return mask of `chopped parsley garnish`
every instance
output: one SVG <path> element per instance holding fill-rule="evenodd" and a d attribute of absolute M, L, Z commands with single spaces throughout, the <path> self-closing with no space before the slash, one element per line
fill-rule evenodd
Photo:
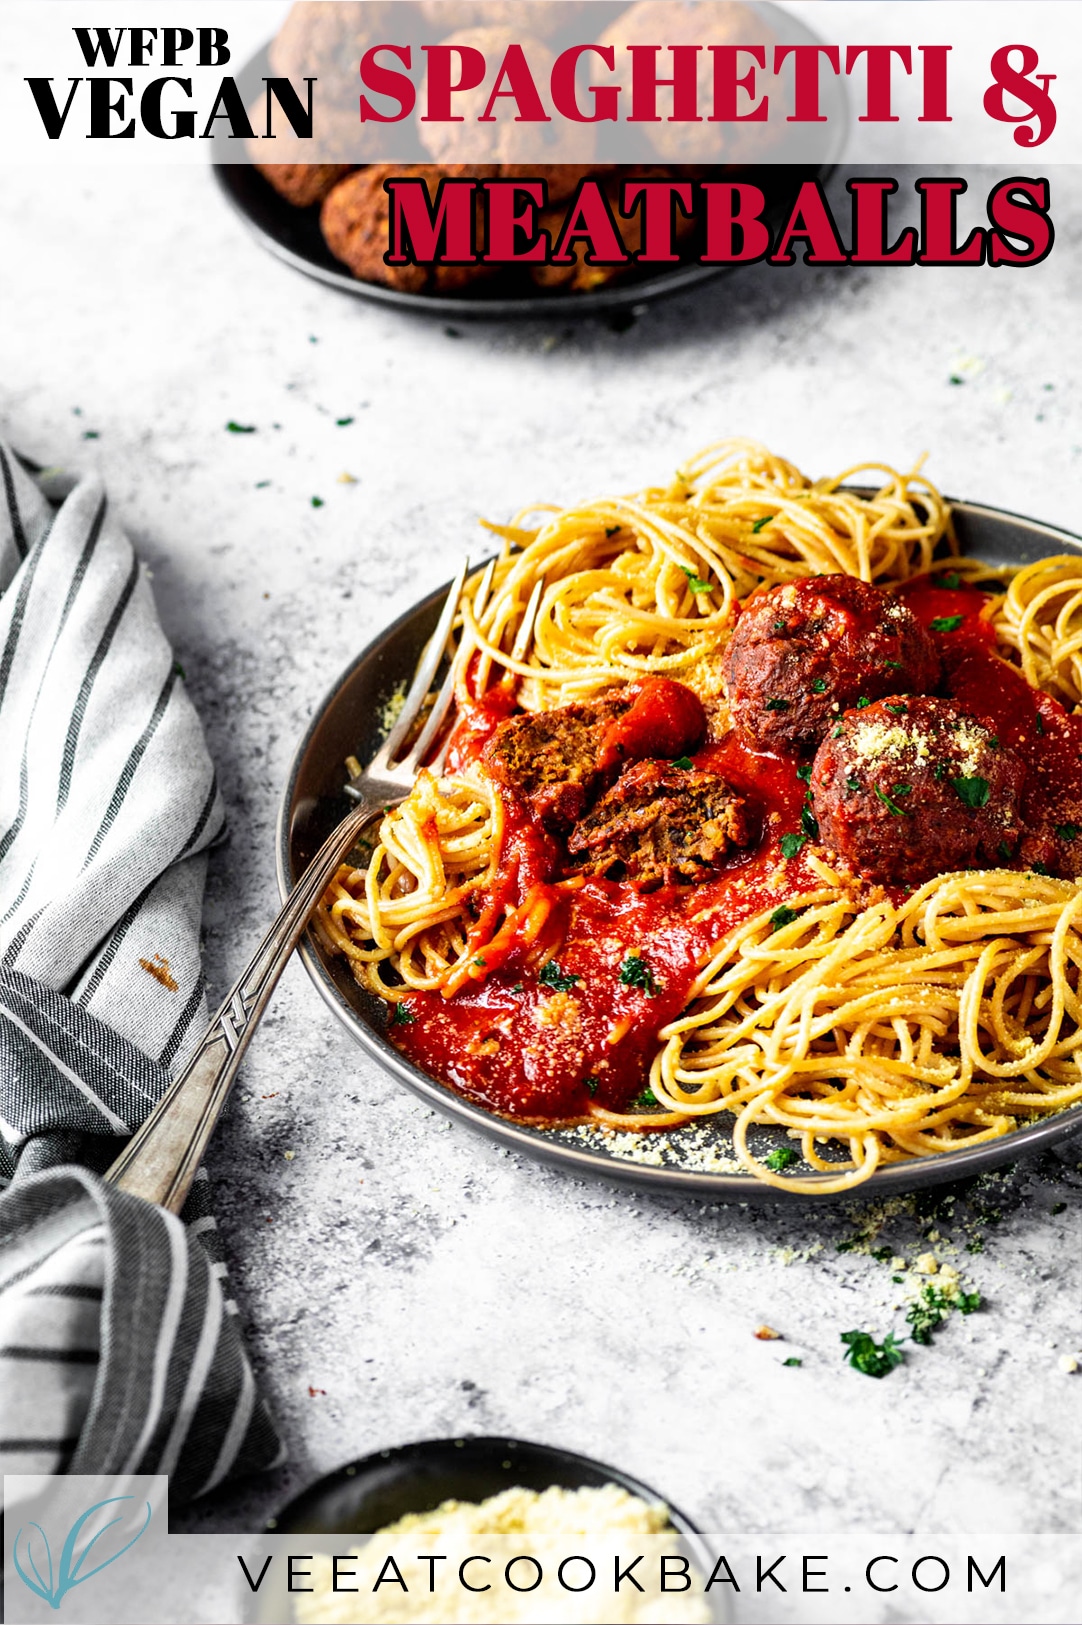
<path fill-rule="evenodd" d="M 789 1356 L 782 1363 L 784 1367 L 802 1367 L 802 1359 L 795 1356 Z"/>
<path fill-rule="evenodd" d="M 818 841 L 820 832 L 818 823 L 809 808 L 805 806 L 801 813 L 801 828 L 806 837 L 811 840 Z"/>
<path fill-rule="evenodd" d="M 389 1018 L 389 1026 L 403 1026 L 413 1024 L 416 1018 L 411 1009 L 403 1002 L 395 1002 Z"/>
<path fill-rule="evenodd" d="M 780 838 L 780 849 L 784 858 L 789 859 L 795 857 L 806 842 L 807 836 L 796 833 L 787 833 Z"/>
<path fill-rule="evenodd" d="M 772 1171 L 779 1172 L 783 1170 L 799 1160 L 799 1153 L 792 1147 L 785 1145 L 780 1145 L 771 1150 L 764 1160 L 766 1167 Z"/>
<path fill-rule="evenodd" d="M 884 1246 L 871 1251 L 870 1256 L 875 1260 L 882 1263 L 889 1262 L 894 1255 L 893 1249 L 888 1246 Z"/>
<path fill-rule="evenodd" d="M 486 960 L 482 955 L 477 954 L 472 961 L 473 965 L 478 968 L 486 968 Z"/>
<path fill-rule="evenodd" d="M 1035 720 L 1035 730 L 1037 737 L 1043 737 L 1045 732 L 1043 719 L 1038 711 Z"/>
<path fill-rule="evenodd" d="M 931 630 L 938 633 L 948 633 L 956 631 L 961 625 L 964 618 L 960 613 L 956 615 L 936 617 L 931 620 L 930 625 Z"/>
<path fill-rule="evenodd" d="M 820 678 L 815 678 L 810 685 L 812 693 L 821 694 L 825 692 L 827 688 L 826 680 Z"/>
<path fill-rule="evenodd" d="M 782 698 L 774 697 L 766 702 L 765 709 L 768 711 L 785 711 L 789 709 L 789 702 Z"/>
<path fill-rule="evenodd" d="M 776 908 L 770 916 L 770 921 L 773 931 L 783 928 L 794 921 L 797 917 L 797 911 L 784 904 Z"/>
<path fill-rule="evenodd" d="M 905 704 L 895 705 L 888 705 L 884 708 L 893 714 L 906 715 L 907 711 Z"/>
<path fill-rule="evenodd" d="M 652 998 L 661 990 L 647 961 L 637 954 L 631 954 L 621 964 L 618 977 L 619 982 L 623 985 L 640 989 Z"/>
<path fill-rule="evenodd" d="M 588 1094 L 592 1099 L 596 1095 L 598 1087 L 598 1081 L 594 1078 L 590 1078 L 586 1080 L 585 1086 Z"/>
<path fill-rule="evenodd" d="M 1044 864 L 1038 861 L 1031 863 L 1031 872 L 1046 878 L 1052 878 L 1052 871 Z"/>
<path fill-rule="evenodd" d="M 965 805 L 973 811 L 986 805 L 989 799 L 990 789 L 989 781 L 979 776 L 952 778 L 950 782 L 956 793 Z"/>
<path fill-rule="evenodd" d="M 797 768 L 797 778 L 806 783 L 810 781 L 812 767 L 812 763 L 806 763 Z"/>
<path fill-rule="evenodd" d="M 752 527 L 752 534 L 758 534 L 765 526 L 770 523 L 775 516 L 769 515 L 761 518 L 754 523 Z"/>
<path fill-rule="evenodd" d="M 230 419 L 226 426 L 228 432 L 235 434 L 250 434 L 256 432 L 256 425 L 245 425 Z"/>
<path fill-rule="evenodd" d="M 773 631 L 776 633 L 783 633 L 787 628 L 787 621 L 783 619 L 777 619 L 773 624 Z"/>
<path fill-rule="evenodd" d="M 511 991 L 514 993 L 520 994 L 525 991 L 524 982 L 519 981 L 512 985 Z"/>
<path fill-rule="evenodd" d="M 857 703 L 857 708 L 866 708 L 872 704 L 872 699 L 863 696 L 858 698 Z"/>
<path fill-rule="evenodd" d="M 848 1346 L 843 1358 L 855 1369 L 867 1375 L 878 1378 L 885 1376 L 904 1360 L 904 1352 L 898 1345 L 892 1333 L 887 1335 L 882 1344 L 877 1344 L 869 1332 L 858 1330 L 841 1333 L 841 1341 Z"/>
<path fill-rule="evenodd" d="M 336 419 L 336 426 L 346 426 L 351 425 L 354 421 L 354 416 L 344 416 Z"/>
<path fill-rule="evenodd" d="M 998 735 L 994 735 L 989 738 L 988 743 L 990 749 L 997 750 L 1000 748 L 1000 741 Z"/>
<path fill-rule="evenodd" d="M 185 670 L 179 661 L 174 661 L 174 673 L 182 680 L 186 680 L 186 675 Z"/>
<path fill-rule="evenodd" d="M 844 726 L 839 722 L 832 731 L 832 737 L 835 738 L 840 737 L 844 731 Z"/>
<path fill-rule="evenodd" d="M 896 670 L 901 670 L 902 666 L 901 662 L 894 660 L 887 660 L 882 663 L 887 669 Z"/>
<path fill-rule="evenodd" d="M 1055 826 L 1055 833 L 1058 838 L 1067 841 L 1074 841 L 1082 831 L 1079 825 L 1068 823 L 1064 824 L 1059 824 Z"/>
<path fill-rule="evenodd" d="M 942 585 L 949 590 L 957 590 L 960 585 L 960 578 L 957 572 L 952 571 L 942 578 Z"/>
<path fill-rule="evenodd" d="M 880 786 L 876 785 L 873 790 L 875 794 L 894 816 L 908 816 L 906 810 L 898 805 Z M 897 794 L 897 788 L 894 793 Z"/>
<path fill-rule="evenodd" d="M 683 770 L 691 770 L 693 765 L 692 761 L 688 756 L 684 755 L 677 758 L 673 759 L 672 764 L 675 768 Z"/>
<path fill-rule="evenodd" d="M 953 1296 L 947 1294 L 934 1284 L 930 1283 L 922 1287 L 919 1297 L 909 1308 L 905 1319 L 912 1329 L 911 1337 L 913 1342 L 926 1345 L 932 1341 L 932 1334 L 955 1308 L 967 1316 L 982 1307 L 980 1292 L 961 1292 Z"/>
<path fill-rule="evenodd" d="M 860 782 L 857 778 L 851 776 L 846 778 L 845 783 L 848 790 L 852 792 L 858 791 L 861 787 Z"/>
<path fill-rule="evenodd" d="M 618 533 L 622 527 L 618 524 L 611 526 L 605 528 L 605 534 L 607 538 L 612 536 Z"/>
<path fill-rule="evenodd" d="M 1008 844 L 1005 840 L 1001 840 L 998 844 L 998 855 L 1005 861 L 1009 861 L 1012 856 L 1011 850 Z"/>
<path fill-rule="evenodd" d="M 710 593 L 713 589 L 711 583 L 699 577 L 694 570 L 686 566 L 680 566 L 687 577 L 689 587 L 693 594 L 699 594 Z"/>
<path fill-rule="evenodd" d="M 658 1104 L 657 1098 L 651 1088 L 647 1087 L 638 1095 L 632 1103 L 636 1106 L 654 1106 Z"/>
<path fill-rule="evenodd" d="M 538 978 L 540 984 L 560 992 L 570 992 L 582 977 L 574 973 L 562 974 L 556 960 L 550 958 L 540 971 Z"/>

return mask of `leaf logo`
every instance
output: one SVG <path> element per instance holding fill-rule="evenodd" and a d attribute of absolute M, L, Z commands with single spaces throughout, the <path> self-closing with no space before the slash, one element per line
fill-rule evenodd
<path fill-rule="evenodd" d="M 117 1496 L 94 1504 L 81 1514 L 67 1534 L 55 1571 L 49 1539 L 39 1523 L 31 1523 L 25 1535 L 24 1554 L 31 1573 L 27 1572 L 20 1557 L 19 1543 L 24 1534 L 23 1526 L 17 1531 L 13 1545 L 13 1559 L 16 1572 L 25 1585 L 56 1610 L 66 1593 L 100 1572 L 118 1559 L 136 1543 L 148 1527 L 152 1516 L 151 1504 L 146 1502 L 146 1517 L 141 1527 L 120 1549 L 85 1571 L 83 1566 L 94 1548 L 107 1531 L 123 1521 L 121 1515 L 114 1516 L 80 1545 L 85 1526 L 95 1514 L 119 1502 L 135 1500 L 134 1496 Z M 31 1531 L 36 1531 L 40 1541 L 35 1542 Z"/>

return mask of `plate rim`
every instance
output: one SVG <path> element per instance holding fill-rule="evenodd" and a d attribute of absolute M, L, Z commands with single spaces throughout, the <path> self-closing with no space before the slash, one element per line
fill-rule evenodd
<path fill-rule="evenodd" d="M 363 1049 L 399 1083 L 441 1113 L 528 1157 L 587 1179 L 604 1179 L 660 1191 L 707 1192 L 717 1201 L 823 1205 L 828 1202 L 866 1200 L 968 1178 L 1021 1156 L 1034 1155 L 1082 1128 L 1082 1105 L 1062 1111 L 988 1143 L 882 1166 L 864 1183 L 839 1192 L 789 1191 L 748 1175 L 649 1165 L 575 1146 L 556 1137 L 556 1131 L 529 1129 L 469 1101 L 417 1068 L 341 997 L 308 930 L 296 949 L 318 993 Z M 275 870 L 280 898 L 284 902 L 293 884 L 291 827 L 297 781 L 314 735 L 352 674 L 381 650 L 414 617 L 443 603 L 449 583 L 445 583 L 407 608 L 365 645 L 324 693 L 294 751 L 281 795 L 275 829 Z M 1034 533 L 1067 544 L 1061 551 L 1082 553 L 1082 535 L 1003 507 L 944 496 L 950 511 L 1015 522 Z"/>

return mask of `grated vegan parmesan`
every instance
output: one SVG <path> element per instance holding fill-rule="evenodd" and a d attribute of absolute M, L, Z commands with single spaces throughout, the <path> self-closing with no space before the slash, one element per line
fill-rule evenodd
<path fill-rule="evenodd" d="M 554 1486 L 540 1493 L 515 1486 L 478 1504 L 449 1499 L 431 1512 L 407 1515 L 375 1534 L 367 1545 L 339 1558 L 340 1580 L 356 1590 L 333 1590 L 331 1556 L 312 1557 L 312 1591 L 294 1594 L 293 1608 L 298 1625 L 486 1625 L 491 1621 L 559 1625 L 708 1625 L 711 1614 L 698 1588 L 659 1591 L 660 1556 L 679 1553 L 679 1538 L 669 1526 L 666 1506 L 647 1503 L 614 1484 L 572 1491 Z M 595 1563 L 597 1578 L 587 1589 L 568 1590 L 557 1579 L 561 1563 L 585 1554 Z M 614 1556 L 624 1566 L 641 1552 L 643 1559 L 635 1571 L 642 1593 L 627 1581 L 614 1589 Z M 503 1579 L 508 1562 L 524 1555 L 534 1559 L 542 1574 L 534 1589 L 514 1589 L 533 1580 L 537 1570 L 520 1562 L 512 1569 L 513 1585 Z M 477 1591 L 459 1583 L 459 1565 L 479 1555 L 489 1557 L 466 1571 Z M 574 1560 L 565 1569 L 569 1585 L 580 1586 L 588 1571 Z M 393 1559 L 407 1589 L 390 1575 L 388 1560 Z M 425 1554 L 446 1558 L 434 1567 L 418 1559 Z"/>

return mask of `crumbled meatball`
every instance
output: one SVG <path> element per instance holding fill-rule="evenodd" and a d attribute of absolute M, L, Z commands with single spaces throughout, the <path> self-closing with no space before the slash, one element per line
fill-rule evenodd
<path fill-rule="evenodd" d="M 679 767 L 668 762 L 646 760 L 627 767 L 589 813 L 577 823 L 568 840 L 568 853 L 580 871 L 630 880 L 644 891 L 666 883 L 702 881 L 735 849 L 749 843 L 752 830 L 745 801 L 718 774 Z"/>

